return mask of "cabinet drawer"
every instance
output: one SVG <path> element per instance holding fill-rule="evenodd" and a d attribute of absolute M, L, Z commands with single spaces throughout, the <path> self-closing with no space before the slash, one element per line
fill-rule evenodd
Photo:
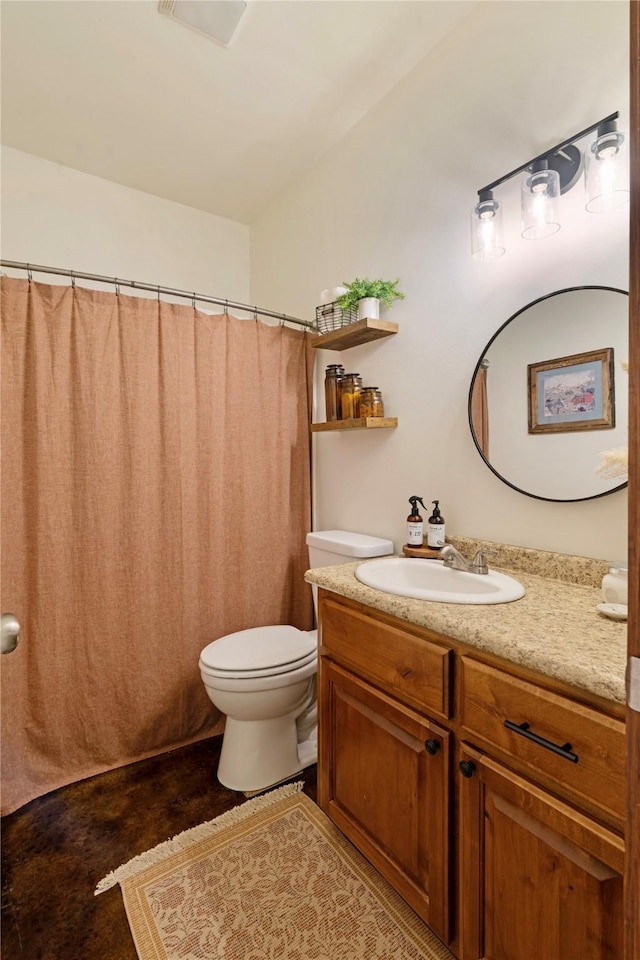
<path fill-rule="evenodd" d="M 551 776 L 574 794 L 594 803 L 622 819 L 625 815 L 625 727 L 624 723 L 463 655 L 461 659 L 461 717 L 465 729 L 471 737 L 478 736 L 522 761 L 531 769 Z"/>
<path fill-rule="evenodd" d="M 451 650 L 394 627 L 385 624 L 329 600 L 322 601 L 320 616 L 320 632 L 322 653 L 331 655 L 334 659 L 356 671 L 359 675 L 384 691 L 421 710 L 428 710 L 442 717 L 450 716 L 450 666 Z"/>

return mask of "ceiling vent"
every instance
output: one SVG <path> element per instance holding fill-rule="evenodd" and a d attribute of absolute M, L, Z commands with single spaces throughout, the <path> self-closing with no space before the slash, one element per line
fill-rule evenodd
<path fill-rule="evenodd" d="M 179 22 L 202 35 L 224 46 L 229 46 L 247 6 L 246 0 L 158 0 L 158 12 Z"/>

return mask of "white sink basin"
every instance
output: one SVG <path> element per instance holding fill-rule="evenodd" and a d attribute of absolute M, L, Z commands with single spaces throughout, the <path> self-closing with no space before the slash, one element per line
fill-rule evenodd
<path fill-rule="evenodd" d="M 514 601 L 525 595 L 525 589 L 518 581 L 507 575 L 491 570 L 485 575 L 455 570 L 445 567 L 443 561 L 428 559 L 388 557 L 373 560 L 360 564 L 355 571 L 356 578 L 365 585 L 386 592 L 410 598 L 439 602 L 465 604 L 494 604 Z"/>

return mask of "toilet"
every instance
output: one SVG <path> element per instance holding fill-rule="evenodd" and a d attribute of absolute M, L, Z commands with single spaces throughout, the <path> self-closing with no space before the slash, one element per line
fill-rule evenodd
<path fill-rule="evenodd" d="M 288 624 L 250 628 L 223 636 L 207 645 L 201 652 L 199 663 L 200 673 L 210 700 L 227 717 L 217 775 L 221 784 L 233 790 L 245 792 L 259 791 L 294 776 L 317 760 L 317 710 L 316 687 L 317 659 L 317 630 L 302 631 Z M 306 538 L 311 569 L 393 554 L 393 543 L 388 540 L 340 530 L 310 532 Z M 314 607 L 317 615 L 317 587 L 312 584 Z"/>

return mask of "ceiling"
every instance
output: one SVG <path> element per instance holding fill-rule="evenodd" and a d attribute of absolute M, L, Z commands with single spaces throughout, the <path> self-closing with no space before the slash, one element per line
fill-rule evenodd
<path fill-rule="evenodd" d="M 223 47 L 159 13 L 157 0 L 4 0 L 0 5 L 2 35 L 1 136 L 4 144 L 90 174 L 248 224 L 308 165 L 333 147 L 408 71 L 431 51 L 476 5 L 462 0 L 250 0 L 232 45 Z"/>

